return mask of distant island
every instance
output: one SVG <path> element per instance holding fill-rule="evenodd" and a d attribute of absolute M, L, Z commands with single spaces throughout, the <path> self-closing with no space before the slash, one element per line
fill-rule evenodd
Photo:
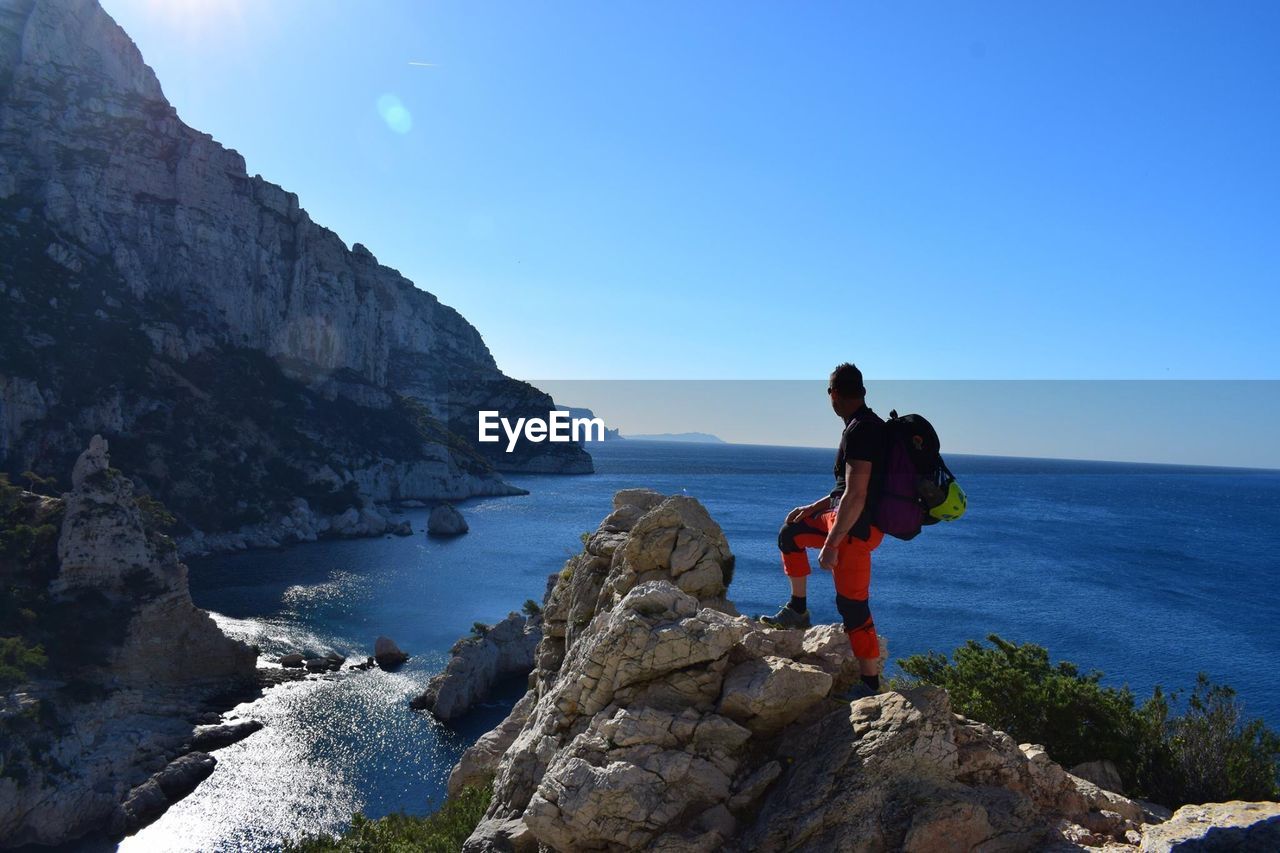
<path fill-rule="evenodd" d="M 694 443 L 711 443 L 722 444 L 729 443 L 716 436 L 711 434 L 699 432 L 685 432 L 679 433 L 643 434 L 620 436 L 625 439 L 634 440 Z"/>

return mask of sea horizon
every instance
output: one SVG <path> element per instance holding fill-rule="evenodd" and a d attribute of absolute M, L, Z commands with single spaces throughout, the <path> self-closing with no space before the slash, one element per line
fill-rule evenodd
<path fill-rule="evenodd" d="M 1128 460 L 1046 456 L 1029 456 L 947 451 L 942 454 L 945 459 L 954 457 L 988 460 L 1007 460 L 1037 462 L 1069 462 L 1092 463 L 1102 465 L 1127 465 L 1143 467 L 1177 469 L 1200 469 L 1208 471 L 1222 471 L 1246 473 L 1253 472 L 1270 474 L 1280 472 L 1280 467 L 1222 465 L 1210 463 L 1178 463 L 1138 460 Z M 640 439 L 621 436 L 621 439 L 608 439 L 608 441 L 623 441 L 648 444 L 697 444 L 704 447 L 729 446 L 747 448 L 761 448 L 827 450 L 834 452 L 834 443 L 830 448 L 820 445 L 795 445 L 730 441 L 717 437 L 717 442 L 687 442 L 648 438 Z M 591 442 L 583 444 L 589 454 L 591 447 L 602 442 Z"/>

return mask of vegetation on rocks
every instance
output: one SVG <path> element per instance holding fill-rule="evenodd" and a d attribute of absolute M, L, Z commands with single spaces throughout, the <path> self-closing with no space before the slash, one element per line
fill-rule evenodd
<path fill-rule="evenodd" d="M 47 656 L 40 645 L 29 646 L 19 637 L 0 637 L 0 689 L 7 688 L 24 682 L 33 671 L 44 667 L 47 663 Z"/>
<path fill-rule="evenodd" d="M 0 598 L 0 690 L 20 684 L 36 671 L 45 667 L 48 661 L 47 648 L 40 643 L 46 636 L 41 618 L 47 609 L 44 590 L 56 571 L 57 563 L 56 546 L 59 519 L 64 508 L 60 500 L 42 498 L 10 483 L 7 476 L 0 472 L 0 582 L 2 586 Z"/>
<path fill-rule="evenodd" d="M 1051 664 L 1047 649 L 1032 643 L 1018 645 L 990 633 L 990 648 L 972 639 L 948 656 L 933 651 L 898 661 L 907 674 L 947 689 L 955 711 L 1008 733 L 1019 741 L 1043 744 L 1054 760 L 1065 766 L 1107 757 L 1117 765 L 1128 795 L 1149 799 L 1172 808 L 1191 803 L 1280 799 L 1280 736 L 1258 719 L 1246 720 L 1233 688 L 1213 684 L 1205 673 L 1200 673 L 1182 715 L 1170 715 L 1178 693 L 1166 695 L 1157 684 L 1151 697 L 1139 706 L 1128 687 L 1116 688 L 1101 685 L 1102 671 L 1083 672 L 1067 660 Z"/>

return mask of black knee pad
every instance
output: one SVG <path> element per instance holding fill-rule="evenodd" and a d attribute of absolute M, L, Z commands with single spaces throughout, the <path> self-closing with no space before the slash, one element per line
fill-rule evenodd
<path fill-rule="evenodd" d="M 790 553 L 802 550 L 795 544 L 794 537 L 796 532 L 795 527 L 792 523 L 784 523 L 779 531 L 778 538 L 778 546 L 780 551 L 784 553 Z"/>
<path fill-rule="evenodd" d="M 795 537 L 806 533 L 825 536 L 825 531 L 804 521 L 783 523 L 778 535 L 778 548 L 783 553 L 792 553 L 805 550 L 795 542 Z"/>
<path fill-rule="evenodd" d="M 862 627 L 871 620 L 871 616 L 868 599 L 856 600 L 837 594 L 836 599 L 837 608 L 842 617 L 843 624 L 845 631 L 851 631 Z"/>

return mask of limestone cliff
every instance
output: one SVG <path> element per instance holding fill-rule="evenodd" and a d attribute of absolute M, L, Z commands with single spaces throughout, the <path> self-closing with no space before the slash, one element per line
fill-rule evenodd
<path fill-rule="evenodd" d="M 537 389 L 502 375 L 476 329 L 456 312 L 385 265 L 360 243 L 349 249 L 335 233 L 311 221 L 295 195 L 246 170 L 243 157 L 181 121 L 134 44 L 94 0 L 10 0 L 0 5 L 0 326 L 0 468 L 60 475 L 95 431 L 110 438 L 119 463 L 196 530 L 224 531 L 288 516 L 297 497 L 326 517 L 382 500 L 511 493 L 495 470 L 591 471 L 589 456 L 577 445 L 526 444 L 516 455 L 474 442 L 476 408 L 545 417 L 555 404 Z"/>
<path fill-rule="evenodd" d="M 1136 850 L 1151 827 L 1169 817 L 1168 811 L 1101 788 L 1062 769 L 1038 744 L 1018 744 L 1005 733 L 952 712 L 947 692 L 929 685 L 842 702 L 832 697 L 857 679 L 857 666 L 839 625 L 819 625 L 805 631 L 774 630 L 736 614 L 726 595 L 734 560 L 722 531 L 696 499 L 628 489 L 615 495 L 613 511 L 563 569 L 544 603 L 544 633 L 528 690 L 505 721 L 470 748 L 450 775 L 450 791 L 492 780 L 494 799 L 464 850 L 860 851 L 923 851 Z"/>
<path fill-rule="evenodd" d="M 255 683 L 257 650 L 223 635 L 208 613 L 191 603 L 185 565 L 178 561 L 172 540 L 151 528 L 127 478 L 108 464 L 107 443 L 97 435 L 76 462 L 71 490 L 56 500 L 5 488 L 6 512 L 0 557 L 7 596 L 14 597 L 0 612 L 0 636 L 15 636 L 46 651 L 47 663 L 4 692 L 0 713 L 0 848 L 27 843 L 58 843 L 117 823 L 128 792 L 185 750 L 196 716 L 221 692 Z M 14 543 L 30 537 L 36 546 L 14 554 Z"/>

